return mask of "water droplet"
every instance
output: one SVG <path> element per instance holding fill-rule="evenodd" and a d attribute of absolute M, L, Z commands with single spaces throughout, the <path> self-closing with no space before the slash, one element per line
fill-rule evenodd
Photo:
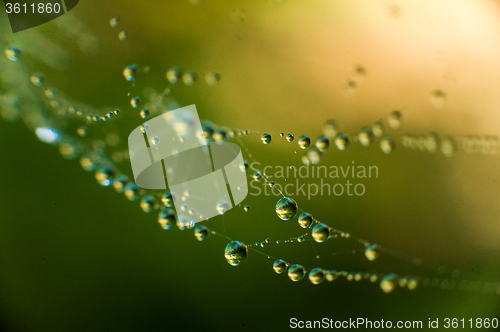
<path fill-rule="evenodd" d="M 237 266 L 243 263 L 244 263 L 247 258 L 248 254 L 248 249 L 242 242 L 236 241 L 231 241 L 225 248 L 225 258 L 228 263 L 233 266 Z"/>
<path fill-rule="evenodd" d="M 315 165 L 319 163 L 321 159 L 322 155 L 322 153 L 316 146 L 312 148 L 307 152 L 307 160 L 313 164 Z"/>
<path fill-rule="evenodd" d="M 245 205 L 244 207 L 244 211 L 247 212 L 250 210 L 250 206 L 249 205 Z"/>
<path fill-rule="evenodd" d="M 159 211 L 158 220 L 163 229 L 168 230 L 172 228 L 173 228 L 176 223 L 176 219 L 177 219 L 175 211 L 169 208 Z"/>
<path fill-rule="evenodd" d="M 321 152 L 325 150 L 330 146 L 330 142 L 328 138 L 324 136 L 319 136 L 316 140 L 315 145 Z"/>
<path fill-rule="evenodd" d="M 386 135 L 380 142 L 380 146 L 383 152 L 387 154 L 389 154 L 393 151 L 395 147 L 395 143 L 394 140 L 391 135 Z"/>
<path fill-rule="evenodd" d="M 125 184 L 124 192 L 125 196 L 131 201 L 133 201 L 137 199 L 140 195 L 140 188 L 133 182 L 131 182 L 126 185 Z"/>
<path fill-rule="evenodd" d="M 349 141 L 348 136 L 344 133 L 339 133 L 336 137 L 334 142 L 338 149 L 341 150 L 345 150 L 347 147 L 349 143 Z"/>
<path fill-rule="evenodd" d="M 320 268 L 313 268 L 309 273 L 308 277 L 309 277 L 310 282 L 315 285 L 322 283 L 325 279 L 325 271 Z"/>
<path fill-rule="evenodd" d="M 117 26 L 120 18 L 121 17 L 117 16 L 112 18 L 111 18 L 109 22 L 110 27 L 114 28 L 115 27 Z"/>
<path fill-rule="evenodd" d="M 193 219 L 189 218 L 185 215 L 181 215 L 177 217 L 176 224 L 178 228 L 178 229 L 183 230 L 189 229 L 193 227 L 194 227 L 195 223 Z"/>
<path fill-rule="evenodd" d="M 217 203 L 216 208 L 216 209 L 220 215 L 222 215 L 226 213 L 230 208 L 230 207 L 227 201 L 225 200 L 221 200 Z"/>
<path fill-rule="evenodd" d="M 198 74 L 197 73 L 193 71 L 188 71 L 190 72 L 186 72 L 182 77 L 182 79 L 184 83 L 186 86 L 190 86 L 194 85 L 198 78 Z"/>
<path fill-rule="evenodd" d="M 41 142 L 48 143 L 52 143 L 57 141 L 60 137 L 60 136 L 59 132 L 54 129 L 46 127 L 40 127 L 35 130 L 35 133 L 38 138 Z"/>
<path fill-rule="evenodd" d="M 306 212 L 304 212 L 299 215 L 298 220 L 299 225 L 303 228 L 307 228 L 311 226 L 313 222 L 313 216 L 310 214 Z"/>
<path fill-rule="evenodd" d="M 213 135 L 213 139 L 217 142 L 222 142 L 226 141 L 226 131 L 221 128 L 217 128 L 214 132 Z"/>
<path fill-rule="evenodd" d="M 177 66 L 171 68 L 167 71 L 166 76 L 167 80 L 172 84 L 174 84 L 178 82 L 181 79 L 183 72 L 181 68 Z"/>
<path fill-rule="evenodd" d="M 158 136 L 154 136 L 153 140 L 152 138 L 151 141 L 153 145 L 158 145 L 160 142 L 160 138 Z"/>
<path fill-rule="evenodd" d="M 208 121 L 205 120 L 201 122 L 203 132 L 204 136 L 206 139 L 210 139 L 212 136 L 214 132 L 213 125 Z"/>
<path fill-rule="evenodd" d="M 221 79 L 221 75 L 216 72 L 209 72 L 211 73 L 207 73 L 204 78 L 207 85 L 212 86 L 216 85 Z"/>
<path fill-rule="evenodd" d="M 110 165 L 106 165 L 97 170 L 95 174 L 95 177 L 99 184 L 103 186 L 110 186 L 114 177 L 116 176 L 116 170 Z"/>
<path fill-rule="evenodd" d="M 326 225 L 322 223 L 318 223 L 320 224 L 315 225 L 313 229 L 312 230 L 312 236 L 315 241 L 319 243 L 321 243 L 329 239 L 330 233 L 330 228 Z"/>
<path fill-rule="evenodd" d="M 125 186 L 129 181 L 128 176 L 124 174 L 121 174 L 114 178 L 112 182 L 112 185 L 117 192 L 119 193 L 123 193 L 125 188 Z"/>
<path fill-rule="evenodd" d="M 245 170 L 247 170 L 249 166 L 247 161 L 245 159 L 239 166 L 240 169 L 243 173 L 247 171 Z"/>
<path fill-rule="evenodd" d="M 365 127 L 361 129 L 357 136 L 360 143 L 364 146 L 369 146 L 371 143 L 374 137 L 374 135 L 371 127 Z"/>
<path fill-rule="evenodd" d="M 419 278 L 417 277 L 413 277 L 409 279 L 407 283 L 407 287 L 409 290 L 413 290 L 417 288 L 419 282 Z"/>
<path fill-rule="evenodd" d="M 122 73 L 124 77 L 127 81 L 131 81 L 134 80 L 135 77 L 137 72 L 137 68 L 135 64 L 133 64 L 126 67 L 125 68 Z"/>
<path fill-rule="evenodd" d="M 400 111 L 396 110 L 392 112 L 391 113 L 389 117 L 389 125 L 392 129 L 396 130 L 400 128 L 402 115 Z"/>
<path fill-rule="evenodd" d="M 282 137 L 284 137 L 284 133 L 282 132 L 280 132 L 279 136 Z"/>
<path fill-rule="evenodd" d="M 430 100 L 431 104 L 435 109 L 439 109 L 443 108 L 446 102 L 447 96 L 445 92 L 441 90 L 434 90 L 431 92 L 431 96 Z"/>
<path fill-rule="evenodd" d="M 447 137 L 441 141 L 441 150 L 443 154 L 447 157 L 449 157 L 453 156 L 457 149 L 457 144 L 454 138 L 450 137 Z"/>
<path fill-rule="evenodd" d="M 149 109 L 144 109 L 140 111 L 140 114 L 141 118 L 146 119 L 148 116 L 149 118 L 150 113 Z"/>
<path fill-rule="evenodd" d="M 273 266 L 273 270 L 276 272 L 274 273 L 280 274 L 284 273 L 287 269 L 287 264 L 284 260 L 280 259 L 274 261 Z"/>
<path fill-rule="evenodd" d="M 4 52 L 8 59 L 12 61 L 17 62 L 21 53 L 21 51 L 17 46 L 13 45 L 11 45 L 4 50 Z"/>
<path fill-rule="evenodd" d="M 288 269 L 288 275 L 291 280 L 295 282 L 297 282 L 303 279 L 306 273 L 305 269 L 300 265 L 298 264 L 292 264 Z"/>
<path fill-rule="evenodd" d="M 77 134 L 81 137 L 86 137 L 87 135 L 88 128 L 86 126 L 82 126 L 77 129 Z"/>
<path fill-rule="evenodd" d="M 118 35 L 118 39 L 121 41 L 124 41 L 127 37 L 127 30 L 123 29 L 125 30 L 121 30 Z"/>
<path fill-rule="evenodd" d="M 305 149 L 310 146 L 311 142 L 310 138 L 309 137 L 305 135 L 301 135 L 298 140 L 298 144 L 300 148 Z"/>
<path fill-rule="evenodd" d="M 42 86 L 45 79 L 43 74 L 39 73 L 35 73 L 37 74 L 33 74 L 30 78 L 31 83 L 35 86 L 39 87 Z"/>
<path fill-rule="evenodd" d="M 143 133 L 147 133 L 145 132 L 147 131 L 149 127 L 147 123 L 144 123 L 140 128 Z"/>
<path fill-rule="evenodd" d="M 209 236 L 210 234 L 210 230 L 204 225 L 200 225 L 196 227 L 195 227 L 194 231 L 195 237 L 196 237 L 198 241 L 202 241 L 206 240 Z"/>
<path fill-rule="evenodd" d="M 147 195 L 143 197 L 142 198 L 140 202 L 140 206 L 144 212 L 148 213 L 157 208 L 157 204 L 153 196 L 151 195 Z"/>
<path fill-rule="evenodd" d="M 285 220 L 289 220 L 295 217 L 298 207 L 297 203 L 292 199 L 287 197 L 282 197 L 276 204 L 275 209 L 277 214 L 280 219 Z"/>
<path fill-rule="evenodd" d="M 294 135 L 292 133 L 288 133 L 286 136 L 286 141 L 288 142 L 292 142 L 294 139 Z"/>
<path fill-rule="evenodd" d="M 372 126 L 372 130 L 376 138 L 377 137 L 381 137 L 383 134 L 384 125 L 382 121 L 378 121 Z"/>
<path fill-rule="evenodd" d="M 337 136 L 338 125 L 337 121 L 333 119 L 329 119 L 324 123 L 323 130 L 324 135 L 328 138 L 333 139 Z"/>
<path fill-rule="evenodd" d="M 380 282 L 380 288 L 386 293 L 391 293 L 395 288 L 396 284 L 398 280 L 398 276 L 397 275 L 393 273 L 388 273 Z"/>
<path fill-rule="evenodd" d="M 131 99 L 130 103 L 133 108 L 137 108 L 140 104 L 140 99 L 139 97 L 135 97 Z"/>
<path fill-rule="evenodd" d="M 367 246 L 365 250 L 365 256 L 369 261 L 373 261 L 380 256 L 380 247 L 376 244 L 372 244 L 368 246 Z"/>
<path fill-rule="evenodd" d="M 325 276 L 327 281 L 330 282 L 334 281 L 337 277 L 337 273 L 334 271 L 327 271 L 325 272 L 326 276 Z"/>
<path fill-rule="evenodd" d="M 264 133 L 263 135 L 262 133 L 261 139 L 262 143 L 266 145 L 270 143 L 271 141 L 271 135 L 268 133 Z"/>
<path fill-rule="evenodd" d="M 253 175 L 254 180 L 256 181 L 260 181 L 260 180 L 262 177 L 261 173 L 258 171 L 256 171 Z"/>

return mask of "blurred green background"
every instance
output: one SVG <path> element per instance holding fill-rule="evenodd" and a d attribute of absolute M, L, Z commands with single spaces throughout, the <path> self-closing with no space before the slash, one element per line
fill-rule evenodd
<path fill-rule="evenodd" d="M 311 242 L 271 245 L 261 251 L 310 268 L 317 266 L 334 270 L 394 272 L 400 275 L 439 276 L 434 267 L 444 264 L 449 272 L 460 268 L 461 278 L 500 281 L 498 156 L 459 153 L 451 158 L 403 148 L 399 139 L 403 133 L 497 134 L 500 121 L 498 107 L 500 6 L 494 1 L 392 1 L 205 1 L 198 6 L 186 1 L 82 1 L 71 13 L 57 19 L 70 26 L 75 16 L 100 40 L 100 52 L 81 53 L 75 42 L 65 37 L 55 21 L 5 38 L 4 42 L 19 44 L 24 53 L 21 62 L 34 72 L 43 71 L 49 84 L 74 99 L 97 108 L 119 108 L 124 111 L 112 122 L 92 125 L 88 137 L 101 137 L 111 125 L 119 132 L 123 149 L 129 132 L 143 121 L 129 105 L 128 92 L 140 96 L 146 86 L 161 90 L 168 86 L 164 72 L 173 65 L 203 73 L 215 70 L 223 77 L 219 84 L 210 88 L 202 80 L 192 87 L 176 86 L 171 90 L 181 106 L 196 104 L 200 117 L 217 124 L 273 134 L 273 143 L 264 147 L 256 133 L 242 139 L 254 157 L 264 165 L 301 166 L 302 150 L 278 137 L 279 132 L 318 136 L 326 119 L 335 118 L 349 136 L 400 108 L 404 114 L 402 128 L 395 133 L 399 144 L 393 154 L 383 155 L 376 142 L 368 148 L 354 143 L 346 152 L 327 150 L 321 165 L 377 165 L 380 178 L 360 181 L 367 187 L 364 196 L 295 197 L 300 207 L 330 225 L 389 248 L 399 254 L 423 258 L 426 264 L 417 267 L 387 254 L 369 263 L 353 240 L 333 239 L 321 245 Z M 94 174 L 83 171 L 77 160 L 63 160 L 56 148 L 41 143 L 23 124 L 0 121 L 1 172 L 0 191 L 0 320 L 5 331 L 208 331 L 287 331 L 292 316 L 301 320 L 365 318 L 373 320 L 421 320 L 451 318 L 492 318 L 500 312 L 499 296 L 418 287 L 415 291 L 400 289 L 385 295 L 375 283 L 339 280 L 315 286 L 306 280 L 296 283 L 272 271 L 272 260 L 251 251 L 244 265 L 232 268 L 222 256 L 227 240 L 213 236 L 204 242 L 197 242 L 191 230 L 162 230 L 157 223 L 157 213 L 145 214 L 136 203 L 95 182 Z M 295 221 L 285 222 L 276 217 L 274 206 L 278 197 L 250 196 L 243 202 L 251 207 L 246 214 L 241 207 L 206 222 L 207 226 L 246 243 L 301 235 Z M 52 69 L 39 62 L 26 41 L 37 33 L 68 50 L 70 56 L 60 69 Z M 358 64 L 368 72 L 351 96 L 346 96 L 344 87 Z M 139 73 L 135 88 L 120 73 L 130 63 L 150 67 L 150 73 Z M 437 88 L 448 94 L 443 108 L 434 108 L 430 93 Z M 109 28 L 109 18 L 120 15 L 118 27 Z M 129 32 L 126 41 L 119 41 L 117 35 L 122 28 Z M 19 65 L 1 57 L 0 66 Z M 130 167 L 125 162 L 119 169 L 131 175 Z"/>

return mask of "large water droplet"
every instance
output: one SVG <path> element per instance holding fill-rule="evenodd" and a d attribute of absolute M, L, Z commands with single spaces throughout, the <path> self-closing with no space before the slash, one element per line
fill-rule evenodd
<path fill-rule="evenodd" d="M 119 193 L 123 193 L 125 189 L 126 184 L 129 183 L 128 175 L 122 174 L 114 178 L 112 182 L 112 185 L 117 192 Z"/>
<path fill-rule="evenodd" d="M 324 136 L 319 136 L 316 140 L 315 145 L 321 152 L 325 150 L 330 146 L 330 142 L 328 138 Z"/>
<path fill-rule="evenodd" d="M 142 198 L 140 202 L 140 206 L 144 212 L 148 213 L 152 211 L 157 208 L 157 204 L 153 195 L 147 195 L 143 197 Z"/>
<path fill-rule="evenodd" d="M 294 264 L 290 266 L 288 270 L 288 275 L 291 280 L 295 282 L 297 282 L 303 279 L 306 273 L 305 269 L 300 265 L 298 264 Z"/>
<path fill-rule="evenodd" d="M 312 231 L 312 236 L 315 241 L 319 243 L 326 241 L 329 237 L 330 233 L 330 228 L 326 225 L 322 223 L 318 223 L 320 224 L 315 225 Z"/>
<path fill-rule="evenodd" d="M 280 219 L 285 220 L 289 220 L 295 217 L 298 207 L 297 203 L 292 199 L 287 197 L 282 197 L 276 204 L 275 209 L 277 214 Z"/>
<path fill-rule="evenodd" d="M 154 145 L 158 145 L 160 142 L 160 138 L 158 136 L 154 136 L 151 140 L 151 143 Z"/>
<path fill-rule="evenodd" d="M 132 81 L 135 77 L 137 72 L 137 68 L 135 64 L 133 64 L 126 67 L 125 68 L 122 73 L 124 77 L 127 81 Z"/>
<path fill-rule="evenodd" d="M 387 154 L 389 154 L 393 151 L 395 147 L 395 143 L 394 140 L 391 135 L 386 135 L 380 142 L 380 146 L 383 152 Z"/>
<path fill-rule="evenodd" d="M 141 118 L 146 119 L 148 116 L 149 118 L 150 113 L 149 109 L 144 109 L 140 111 L 140 114 Z"/>
<path fill-rule="evenodd" d="M 273 266 L 273 270 L 276 272 L 274 273 L 280 274 L 284 273 L 287 269 L 287 264 L 284 260 L 280 259 L 274 261 Z"/>
<path fill-rule="evenodd" d="M 137 199 L 140 195 L 140 189 L 134 182 L 130 182 L 125 186 L 124 191 L 125 196 L 131 201 L 133 201 Z"/>
<path fill-rule="evenodd" d="M 319 284 L 323 282 L 325 278 L 325 271 L 320 268 L 314 268 L 310 271 L 308 276 L 311 283 L 317 285 L 315 284 Z"/>
<path fill-rule="evenodd" d="M 162 227 L 163 229 L 168 230 L 174 227 L 176 223 L 176 218 L 177 220 L 176 214 L 174 210 L 169 208 L 160 211 L 158 217 L 158 221 Z"/>
<path fill-rule="evenodd" d="M 205 83 L 206 81 L 207 85 L 212 86 L 216 85 L 221 79 L 221 75 L 216 72 L 210 72 L 205 75 Z"/>
<path fill-rule="evenodd" d="M 114 167 L 110 165 L 106 165 L 97 170 L 95 174 L 95 177 L 99 184 L 103 186 L 110 186 L 114 177 L 116 176 L 116 171 Z"/>
<path fill-rule="evenodd" d="M 224 253 L 226 261 L 231 265 L 233 266 L 237 266 L 243 263 L 244 263 L 247 258 L 248 254 L 248 249 L 242 242 L 236 241 L 231 241 L 225 248 L 225 253 Z"/>
<path fill-rule="evenodd" d="M 198 78 L 198 74 L 197 73 L 193 71 L 188 71 L 190 72 L 186 72 L 182 77 L 182 79 L 184 83 L 186 86 L 190 86 L 194 85 Z"/>
<path fill-rule="evenodd" d="M 381 137 L 383 134 L 384 125 L 382 121 L 378 121 L 372 126 L 372 130 L 376 138 L 377 137 Z"/>
<path fill-rule="evenodd" d="M 324 123 L 323 130 L 324 135 L 328 138 L 333 139 L 336 137 L 337 133 L 338 125 L 337 121 L 333 119 L 329 119 Z"/>
<path fill-rule="evenodd" d="M 313 216 L 310 214 L 306 212 L 304 212 L 299 215 L 298 220 L 299 225 L 303 228 L 307 228 L 311 226 L 313 222 Z"/>
<path fill-rule="evenodd" d="M 216 209 L 220 215 L 222 215 L 226 213 L 230 208 L 230 207 L 227 201 L 223 199 L 224 200 L 220 200 L 216 205 Z"/>
<path fill-rule="evenodd" d="M 402 116 L 401 112 L 397 110 L 396 110 L 392 112 L 391 113 L 389 117 L 389 125 L 392 129 L 396 130 L 400 128 L 401 124 L 401 120 Z"/>
<path fill-rule="evenodd" d="M 35 86 L 39 87 L 43 85 L 44 79 L 45 79 L 43 74 L 39 73 L 35 73 L 37 74 L 33 74 L 30 78 L 31 83 Z"/>
<path fill-rule="evenodd" d="M 125 30 L 121 30 L 118 35 L 118 39 L 121 41 L 123 41 L 127 38 L 128 32 L 127 34 L 127 30 L 123 29 Z"/>
<path fill-rule="evenodd" d="M 133 108 L 137 108 L 140 104 L 140 99 L 139 97 L 135 97 L 131 99 L 130 103 Z"/>
<path fill-rule="evenodd" d="M 120 17 L 118 16 L 111 18 L 109 22 L 110 27 L 114 28 L 115 27 L 118 25 Z"/>
<path fill-rule="evenodd" d="M 286 141 L 288 142 L 292 142 L 294 139 L 294 135 L 292 133 L 288 133 L 286 136 Z"/>
<path fill-rule="evenodd" d="M 262 133 L 261 139 L 262 143 L 266 145 L 270 143 L 271 141 L 271 135 L 268 133 L 264 133 L 263 135 Z"/>
<path fill-rule="evenodd" d="M 310 146 L 311 142 L 310 138 L 306 135 L 301 135 L 298 140 L 298 144 L 300 148 L 305 149 Z"/>
<path fill-rule="evenodd" d="M 376 244 L 372 244 L 368 246 L 367 246 L 365 250 L 365 257 L 370 261 L 372 261 L 376 259 L 380 254 L 380 247 Z"/>
<path fill-rule="evenodd" d="M 193 219 L 185 215 L 181 215 L 177 217 L 176 224 L 179 229 L 182 230 L 190 229 L 190 228 L 194 227 L 195 223 Z"/>
<path fill-rule="evenodd" d="M 176 66 L 171 68 L 167 71 L 166 76 L 167 80 L 172 84 L 174 84 L 178 82 L 181 78 L 182 77 L 183 71 L 180 67 Z"/>
<path fill-rule="evenodd" d="M 336 137 L 334 143 L 335 141 L 335 144 L 339 150 L 345 150 L 347 147 L 349 143 L 349 141 L 348 136 L 344 133 L 339 133 Z"/>
<path fill-rule="evenodd" d="M 380 288 L 386 293 L 391 293 L 395 288 L 396 284 L 398 280 L 399 279 L 397 275 L 393 273 L 388 273 L 380 282 Z"/>
<path fill-rule="evenodd" d="M 35 134 L 36 134 L 39 140 L 45 143 L 52 143 L 57 141 L 60 137 L 60 136 L 59 132 L 54 129 L 46 127 L 40 127 L 35 130 Z"/>
<path fill-rule="evenodd" d="M 19 57 L 21 53 L 21 51 L 17 46 L 13 45 L 12 45 L 8 47 L 3 51 L 9 60 L 16 62 L 19 60 Z"/>
<path fill-rule="evenodd" d="M 209 228 L 204 225 L 200 225 L 196 227 L 195 227 L 194 231 L 195 237 L 196 237 L 198 241 L 203 241 L 207 239 L 209 237 L 210 233 Z"/>

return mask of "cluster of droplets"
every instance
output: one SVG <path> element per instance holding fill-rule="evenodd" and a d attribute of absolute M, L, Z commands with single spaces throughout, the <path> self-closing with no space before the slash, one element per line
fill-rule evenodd
<path fill-rule="evenodd" d="M 337 121 L 333 119 L 328 119 L 323 126 L 323 135 L 318 136 L 311 147 L 312 139 L 306 135 L 300 135 L 297 140 L 298 147 L 304 150 L 309 149 L 303 154 L 302 161 L 305 165 L 312 164 L 318 164 L 321 160 L 325 151 L 327 151 L 332 144 L 340 151 L 345 151 L 351 143 L 351 140 L 347 134 L 339 130 L 339 126 Z M 370 146 L 376 138 L 380 138 L 380 149 L 386 154 L 392 153 L 396 145 L 395 140 L 391 134 L 384 134 L 384 122 L 380 120 L 373 125 L 362 127 L 357 134 L 353 135 L 352 141 L 359 143 L 363 146 Z M 398 130 L 401 124 L 402 114 L 397 110 L 390 113 L 388 119 L 389 127 L 393 130 Z M 270 144 L 272 140 L 271 134 L 266 132 L 261 135 L 261 140 L 264 145 Z M 285 137 L 287 142 L 293 142 L 295 137 L 292 133 L 285 134 L 280 132 L 280 137 Z"/>
<path fill-rule="evenodd" d="M 341 90 L 342 94 L 346 97 L 352 97 L 359 86 L 364 80 L 367 74 L 367 70 L 362 66 L 361 65 L 357 65 L 351 72 L 348 79 L 344 85 L 343 85 Z"/>
<path fill-rule="evenodd" d="M 171 84 L 175 84 L 181 80 L 186 86 L 192 86 L 198 81 L 199 75 L 196 71 L 188 71 L 184 72 L 182 68 L 178 66 L 175 66 L 167 70 L 166 75 L 167 80 Z M 216 85 L 221 79 L 221 75 L 214 71 L 204 74 L 204 79 L 207 85 L 212 86 Z"/>
<path fill-rule="evenodd" d="M 459 151 L 467 153 L 479 153 L 487 155 L 495 155 L 499 153 L 500 143 L 498 136 L 491 135 L 479 136 L 481 135 L 459 136 L 448 136 L 442 137 L 438 134 L 434 132 L 422 135 L 404 134 L 401 139 L 403 147 L 415 150 L 425 151 L 433 153 L 440 152 L 447 157 L 450 157 L 454 155 Z"/>

